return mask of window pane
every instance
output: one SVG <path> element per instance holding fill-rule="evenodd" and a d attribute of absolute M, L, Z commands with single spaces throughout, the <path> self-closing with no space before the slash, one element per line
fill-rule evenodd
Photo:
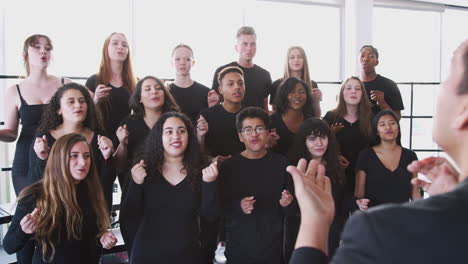
<path fill-rule="evenodd" d="M 329 7 L 306 4 L 273 2 L 255 1 L 246 11 L 246 24 L 254 26 L 258 33 L 258 39 L 257 60 L 258 64 L 270 71 L 272 78 L 275 79 L 282 77 L 286 56 L 287 49 L 291 46 L 299 45 L 305 49 L 308 59 L 311 77 L 314 81 L 336 81 L 340 79 L 340 27 L 341 29 L 340 9 L 336 7 Z"/>
<path fill-rule="evenodd" d="M 402 98 L 404 106 L 404 110 L 401 111 L 401 115 L 404 116 L 409 116 L 411 113 L 411 85 L 399 84 L 398 83 L 398 87 L 400 91 Z"/>
<path fill-rule="evenodd" d="M 403 118 L 400 120 L 401 138 L 401 143 L 403 147 L 408 148 L 409 148 L 410 129 L 410 119 L 408 118 Z"/>
<path fill-rule="evenodd" d="M 373 40 L 376 47 L 379 51 L 379 66 L 377 66 L 377 72 L 397 82 L 427 82 L 440 81 L 440 25 L 441 17 L 440 13 L 431 11 L 404 10 L 400 9 L 374 7 L 374 11 Z"/>
<path fill-rule="evenodd" d="M 432 130 L 433 120 L 424 118 L 420 119 L 415 118 L 414 120 L 413 118 L 413 125 L 412 148 L 415 149 L 437 149 L 437 145 L 433 142 L 432 137 Z"/>
<path fill-rule="evenodd" d="M 438 86 L 434 85 L 415 85 L 414 88 L 414 94 L 413 92 L 414 100 L 413 115 L 426 116 L 433 116 L 435 107 L 435 103 Z"/>
<path fill-rule="evenodd" d="M 327 112 L 336 108 L 338 104 L 338 98 L 341 85 L 339 84 L 318 84 L 318 85 L 322 92 L 322 98 L 321 105 L 322 117 L 323 115 L 324 117 Z"/>

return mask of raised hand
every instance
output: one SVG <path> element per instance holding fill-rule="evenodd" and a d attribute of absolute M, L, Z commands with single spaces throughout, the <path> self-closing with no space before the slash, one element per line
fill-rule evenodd
<path fill-rule="evenodd" d="M 269 133 L 268 136 L 267 142 L 266 144 L 266 148 L 272 148 L 276 146 L 278 141 L 280 138 L 280 137 L 276 132 L 276 128 L 272 128 Z"/>
<path fill-rule="evenodd" d="M 356 199 L 356 204 L 358 205 L 359 209 L 363 211 L 368 209 L 368 206 L 370 202 L 370 199 L 363 198 L 361 199 Z"/>
<path fill-rule="evenodd" d="M 240 204 L 242 211 L 246 214 L 251 214 L 254 209 L 254 204 L 256 201 L 254 198 L 254 196 L 249 196 L 251 197 L 246 197 L 241 200 Z"/>
<path fill-rule="evenodd" d="M 347 168 L 349 166 L 350 162 L 342 155 L 338 155 L 338 161 L 340 165 L 344 168 Z"/>
<path fill-rule="evenodd" d="M 144 160 L 142 160 L 134 166 L 131 170 L 131 173 L 133 181 L 138 184 L 142 184 L 143 183 L 145 178 L 147 175 L 147 173 L 145 168 L 146 166 Z"/>
<path fill-rule="evenodd" d="M 216 180 L 218 176 L 218 172 L 217 161 L 216 161 L 212 163 L 208 166 L 209 167 L 204 168 L 202 172 L 204 182 L 212 182 Z"/>
<path fill-rule="evenodd" d="M 221 98 L 219 94 L 215 91 L 214 90 L 210 90 L 207 96 L 207 102 L 209 107 L 215 106 L 216 105 L 220 103 L 220 98 Z"/>
<path fill-rule="evenodd" d="M 40 209 L 36 208 L 32 212 L 24 216 L 20 222 L 20 225 L 23 232 L 27 234 L 31 234 L 35 233 L 37 225 L 37 215 L 39 210 Z"/>
<path fill-rule="evenodd" d="M 123 126 L 119 126 L 116 132 L 116 135 L 120 143 L 121 144 L 128 145 L 128 139 L 129 133 L 127 129 L 127 125 L 125 123 Z"/>
<path fill-rule="evenodd" d="M 108 231 L 102 235 L 100 239 L 101 245 L 102 243 L 103 248 L 110 249 L 116 245 L 117 241 L 118 241 L 116 237 L 111 231 Z"/>
<path fill-rule="evenodd" d="M 282 207 L 286 207 L 290 205 L 294 199 L 292 194 L 287 190 L 283 190 L 282 193 L 281 200 L 280 198 L 279 202 Z"/>
<path fill-rule="evenodd" d="M 323 101 L 322 100 L 322 94 L 321 90 L 317 88 L 313 88 L 312 91 L 312 95 L 315 102 Z"/>
<path fill-rule="evenodd" d="M 106 160 L 112 156 L 113 152 L 113 146 L 112 141 L 108 138 L 104 136 L 98 135 L 98 146 L 103 156 Z"/>
<path fill-rule="evenodd" d="M 379 106 L 385 105 L 385 101 L 384 92 L 377 90 L 371 90 L 370 93 L 370 98 L 376 102 Z"/>
<path fill-rule="evenodd" d="M 409 172 L 416 173 L 420 173 L 426 176 L 431 182 L 429 182 L 419 179 L 416 177 L 411 180 L 412 184 L 418 186 L 431 195 L 435 195 L 445 193 L 451 191 L 455 187 L 458 182 L 459 174 L 457 170 L 444 158 L 440 157 L 430 157 L 425 159 L 413 161 L 407 168 Z"/>
<path fill-rule="evenodd" d="M 344 125 L 341 123 L 336 123 L 332 124 L 330 128 L 331 128 L 332 133 L 336 135 L 343 127 L 344 129 Z"/>
<path fill-rule="evenodd" d="M 95 90 L 94 97 L 93 99 L 95 104 L 96 104 L 103 100 L 102 99 L 107 97 L 112 89 L 112 87 L 106 87 L 105 85 L 101 84 L 99 84 L 96 88 Z"/>
<path fill-rule="evenodd" d="M 207 134 L 209 130 L 209 126 L 208 123 L 205 118 L 201 115 L 197 121 L 197 137 L 203 137 Z"/>
<path fill-rule="evenodd" d="M 43 135 L 41 139 L 41 137 L 37 137 L 35 140 L 34 145 L 33 147 L 36 154 L 41 160 L 45 160 L 48 158 L 49 152 L 49 148 L 47 139 L 46 135 Z"/>
<path fill-rule="evenodd" d="M 301 159 L 297 166 L 288 166 L 287 171 L 292 175 L 295 188 L 295 194 L 300 208 L 303 221 L 311 221 L 326 226 L 330 225 L 334 216 L 334 203 L 331 191 L 331 186 L 330 179 L 325 174 L 325 167 L 315 160 L 311 160 L 307 168 L 307 163 L 305 159 Z"/>

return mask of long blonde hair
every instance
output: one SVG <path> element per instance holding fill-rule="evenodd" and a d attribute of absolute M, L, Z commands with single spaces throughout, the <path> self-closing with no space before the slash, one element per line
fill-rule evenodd
<path fill-rule="evenodd" d="M 338 105 L 334 110 L 332 110 L 335 119 L 343 118 L 347 112 L 347 109 L 343 94 L 347 81 L 354 80 L 358 81 L 361 87 L 362 94 L 360 102 L 358 108 L 358 114 L 359 118 L 360 130 L 361 134 L 368 137 L 371 133 L 372 128 L 371 127 L 372 116 L 373 114 L 370 101 L 369 101 L 365 87 L 361 80 L 357 77 L 353 76 L 343 81 L 340 89 Z"/>
<path fill-rule="evenodd" d="M 36 197 L 36 207 L 39 209 L 37 217 L 37 226 L 34 238 L 41 248 L 44 262 L 50 249 L 50 258 L 46 261 L 50 261 L 54 258 L 55 252 L 55 245 L 61 241 L 54 238 L 60 239 L 61 233 L 65 232 L 67 239 L 81 239 L 82 231 L 83 213 L 77 201 L 77 186 L 73 181 L 70 171 L 70 152 L 73 146 L 79 142 L 85 142 L 91 152 L 88 144 L 86 143 L 86 138 L 78 134 L 72 133 L 60 137 L 54 144 L 50 152 L 44 173 L 44 178 L 40 181 L 24 189 L 18 198 L 18 201 L 31 194 Z M 92 153 L 91 154 L 91 165 L 88 174 L 84 180 L 88 190 L 87 194 L 93 210 L 96 215 L 96 223 L 98 232 L 97 237 L 105 233 L 110 226 L 110 222 L 102 189 L 95 166 Z M 62 225 L 65 218 L 65 230 L 62 229 Z"/>
<path fill-rule="evenodd" d="M 291 70 L 289 66 L 289 57 L 292 51 L 294 50 L 298 50 L 302 56 L 303 58 L 303 66 L 301 74 L 301 78 L 310 88 L 310 89 L 314 88 L 310 76 L 308 63 L 306 54 L 304 49 L 300 46 L 290 46 L 288 50 L 286 55 L 286 63 L 285 61 L 283 80 L 287 80 L 289 77 L 293 77 L 291 75 Z"/>

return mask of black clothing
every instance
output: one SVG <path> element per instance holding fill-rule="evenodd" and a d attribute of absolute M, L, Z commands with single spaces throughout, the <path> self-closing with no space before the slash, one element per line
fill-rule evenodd
<path fill-rule="evenodd" d="M 21 120 L 22 128 L 18 139 L 16 145 L 15 153 L 12 168 L 12 179 L 16 195 L 19 195 L 20 191 L 30 184 L 27 177 L 28 173 L 29 161 L 28 156 L 29 150 L 34 140 L 36 131 L 46 104 L 29 105 L 24 99 L 20 91 L 19 85 L 16 86 L 20 99 L 21 105 L 18 111 L 19 119 Z"/>
<path fill-rule="evenodd" d="M 340 149 L 340 154 L 344 156 L 349 162 L 349 166 L 345 170 L 345 186 L 346 190 L 354 196 L 355 184 L 355 168 L 357 159 L 360 151 L 369 146 L 370 138 L 363 135 L 360 130 L 360 120 L 358 120 L 353 123 L 348 122 L 344 118 L 336 116 L 333 112 L 334 111 L 330 111 L 322 118 L 331 126 L 336 123 L 341 123 L 344 127 L 335 135 L 339 145 Z"/>
<path fill-rule="evenodd" d="M 195 125 L 201 110 L 208 108 L 207 97 L 208 93 L 210 90 L 209 88 L 199 83 L 195 82 L 189 87 L 185 88 L 181 88 L 177 86 L 173 83 L 170 86 L 170 91 L 173 96 L 180 107 L 182 112 L 191 118 L 194 122 Z"/>
<path fill-rule="evenodd" d="M 285 156 L 288 154 L 289 149 L 293 143 L 294 133 L 290 131 L 284 122 L 281 115 L 277 112 L 274 112 L 270 117 L 270 129 L 276 128 L 276 132 L 279 136 L 280 137 L 278 141 L 277 140 L 277 144 L 273 149 L 274 151 Z M 312 116 L 307 115 L 303 117 L 305 121 L 307 118 L 311 118 Z"/>
<path fill-rule="evenodd" d="M 129 105 L 130 93 L 127 87 L 122 86 L 120 87 L 115 87 L 110 84 L 103 84 L 113 89 L 110 92 L 108 97 L 110 101 L 111 111 L 104 117 L 104 124 L 102 124 L 106 130 L 107 135 L 109 135 L 115 146 L 119 143 L 116 135 L 116 131 L 118 127 L 121 120 L 125 117 L 130 114 L 130 109 Z M 94 93 L 96 88 L 99 84 L 97 82 L 98 76 L 95 74 L 88 78 L 85 85 L 88 89 Z"/>
<path fill-rule="evenodd" d="M 213 216 L 217 214 L 217 182 L 201 183 L 201 190 L 195 192 L 187 176 L 175 186 L 169 183 L 162 175 L 158 174 L 146 179 L 142 185 L 138 185 L 131 179 L 128 192 L 122 204 L 121 218 L 126 218 L 128 223 L 134 226 L 137 231 L 133 244 L 130 263 L 156 263 L 161 264 L 168 263 L 201 263 L 201 251 L 199 241 L 199 231 L 197 219 L 199 215 Z"/>
<path fill-rule="evenodd" d="M 68 239 L 66 234 L 67 228 L 65 222 L 65 218 L 63 218 L 60 237 L 57 237 L 57 232 L 53 237 L 55 249 L 55 254 L 52 262 L 47 263 L 69 263 L 74 264 L 91 263 L 98 263 L 100 254 L 96 237 L 98 233 L 96 221 L 96 215 L 93 209 L 90 201 L 88 197 L 88 190 L 86 183 L 82 182 L 77 185 L 77 198 L 78 204 L 82 212 L 83 217 L 81 229 L 81 240 L 72 239 Z M 12 222 L 4 239 L 4 248 L 7 253 L 11 254 L 20 250 L 34 235 L 24 233 L 21 227 L 20 223 L 24 216 L 33 211 L 36 206 L 36 201 L 39 194 L 33 194 L 25 197 L 19 201 Z M 42 247 L 37 243 L 34 253 L 33 260 L 33 264 L 46 263 L 42 259 Z M 50 250 L 45 257 L 50 257 Z"/>
<path fill-rule="evenodd" d="M 375 101 L 370 99 L 370 93 L 372 90 L 376 90 L 384 92 L 384 98 L 385 100 L 392 110 L 403 110 L 404 107 L 400 91 L 396 83 L 389 79 L 380 75 L 377 75 L 376 79 L 368 82 L 363 82 L 365 86 L 367 93 L 369 99 L 373 105 L 372 109 L 375 115 L 376 114 L 381 111 L 380 107 L 376 103 Z"/>
<path fill-rule="evenodd" d="M 139 161 L 135 160 L 138 156 L 143 151 L 144 145 L 146 138 L 150 131 L 150 129 L 147 125 L 143 118 L 139 118 L 131 115 L 122 120 L 121 125 L 126 124 L 128 133 L 127 156 L 127 161 L 126 168 L 119 173 L 119 179 L 121 183 L 122 189 L 121 201 L 125 200 L 128 190 L 128 185 L 130 181 L 131 175 L 130 171 L 134 163 Z M 137 231 L 137 225 L 136 227 L 126 222 L 127 219 L 121 217 L 119 218 L 121 232 L 123 237 L 128 254 L 130 256 L 133 243 L 134 237 Z"/>
<path fill-rule="evenodd" d="M 107 206 L 110 212 L 112 206 L 112 202 L 113 180 L 115 177 L 115 170 L 112 164 L 112 158 L 106 161 L 102 155 L 98 145 L 98 133 L 95 132 L 92 140 L 90 144 L 89 144 L 92 149 L 93 156 L 93 160 L 99 176 Z M 32 184 L 43 178 L 44 170 L 46 166 L 47 160 L 42 160 L 37 156 L 32 143 L 29 153 L 29 164 L 28 179 L 30 184 Z M 36 137 L 46 136 L 49 149 L 51 149 L 56 140 L 48 131 L 47 133 L 43 134 L 37 134 Z"/>
<path fill-rule="evenodd" d="M 297 208 L 295 202 L 284 208 L 279 203 L 283 190 L 287 190 L 294 194 L 291 176 L 285 171 L 289 163 L 286 158 L 276 153 L 268 153 L 265 157 L 258 159 L 249 159 L 239 154 L 235 155 L 221 164 L 220 170 L 222 206 L 223 214 L 226 219 L 225 227 L 226 231 L 226 249 L 225 254 L 230 264 L 240 263 L 244 264 L 253 263 L 282 263 L 283 220 L 284 214 L 293 215 Z M 247 215 L 242 210 L 240 204 L 241 200 L 252 195 L 256 201 L 252 213 Z"/>
<path fill-rule="evenodd" d="M 364 212 L 357 212 L 351 217 L 346 226 L 342 238 L 343 242 L 331 263 L 339 264 L 344 263 L 350 264 L 403 263 L 423 264 L 428 263 L 466 263 L 468 256 L 466 241 L 468 234 L 468 213 L 466 209 L 468 205 L 468 180 L 464 179 L 452 192 L 409 203 L 385 205 L 370 209 Z M 316 263 L 321 264 L 327 263 L 325 255 L 316 249 L 310 248 L 298 249 L 290 264 Z"/>
<path fill-rule="evenodd" d="M 278 94 L 280 84 L 283 80 L 283 78 L 279 78 L 281 79 L 278 79 L 274 82 L 272 84 L 270 90 L 270 104 L 276 105 L 275 99 L 276 97 L 277 92 Z M 311 80 L 312 87 L 310 88 L 318 88 L 318 84 L 315 81 Z"/>
<path fill-rule="evenodd" d="M 240 142 L 236 126 L 236 117 L 237 113 L 230 113 L 225 110 L 222 105 L 217 105 L 201 111 L 201 115 L 205 118 L 208 123 L 209 128 L 208 132 L 205 136 L 205 147 L 208 153 L 213 156 L 223 155 L 224 156 L 240 153 L 244 148 L 243 144 Z"/>
<path fill-rule="evenodd" d="M 224 65 L 220 67 L 216 70 L 214 75 L 212 89 L 219 93 L 218 87 L 219 89 L 218 76 L 219 72 L 226 67 L 230 66 L 234 66 L 238 67 L 242 69 L 244 73 L 245 89 L 245 96 L 242 102 L 242 107 L 255 106 L 259 107 L 263 109 L 264 107 L 264 99 L 267 98 L 270 93 L 271 81 L 270 73 L 266 70 L 255 64 L 252 68 L 246 68 L 241 66 L 236 62 L 231 62 L 231 63 Z"/>
<path fill-rule="evenodd" d="M 412 196 L 412 187 L 411 183 L 412 175 L 407 169 L 407 167 L 412 161 L 417 160 L 416 154 L 410 150 L 402 147 L 401 157 L 397 168 L 393 172 L 386 168 L 378 157 L 373 148 L 369 147 L 361 151 L 356 166 L 356 172 L 360 170 L 366 172 L 365 191 L 364 198 L 370 199 L 369 206 L 374 206 L 386 203 L 401 203 L 409 201 Z"/>

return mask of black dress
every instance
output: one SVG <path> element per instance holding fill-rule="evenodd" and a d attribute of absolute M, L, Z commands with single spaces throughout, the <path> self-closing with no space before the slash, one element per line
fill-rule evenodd
<path fill-rule="evenodd" d="M 95 132 L 92 140 L 90 146 L 92 148 L 93 158 L 97 170 L 99 175 L 103 191 L 107 206 L 110 212 L 112 205 L 112 194 L 113 180 L 115 177 L 115 171 L 114 167 L 112 163 L 113 159 L 111 158 L 106 161 L 102 155 L 102 154 L 97 143 L 98 132 Z M 41 160 L 37 155 L 34 149 L 32 144 L 30 148 L 29 154 L 29 158 L 30 162 L 29 164 L 28 179 L 30 184 L 32 184 L 43 178 L 44 169 L 45 169 L 47 160 Z M 47 133 L 43 134 L 37 134 L 36 138 L 39 137 L 46 136 L 49 149 L 51 149 L 56 140 L 48 131 Z"/>
<path fill-rule="evenodd" d="M 42 114 L 46 104 L 29 105 L 22 96 L 20 90 L 19 85 L 16 86 L 21 102 L 21 106 L 18 112 L 22 127 L 18 140 L 17 140 L 15 152 L 12 169 L 12 179 L 16 195 L 18 195 L 22 189 L 29 185 L 28 177 L 29 160 L 28 156 L 29 150 L 34 140 L 35 133 L 41 119 Z"/>
<path fill-rule="evenodd" d="M 107 134 L 113 142 L 116 147 L 119 142 L 116 135 L 116 131 L 120 123 L 126 116 L 130 114 L 130 109 L 129 105 L 130 93 L 127 87 L 115 87 L 110 84 L 105 84 L 113 89 L 110 92 L 109 97 L 111 108 L 111 112 L 104 116 L 104 123 L 103 125 L 106 130 Z M 86 87 L 94 93 L 97 86 L 98 85 L 97 80 L 97 75 L 95 74 L 88 78 L 86 82 Z"/>
<path fill-rule="evenodd" d="M 62 222 L 60 238 L 55 234 L 53 238 L 55 249 L 55 254 L 52 262 L 47 263 L 61 263 L 80 264 L 84 263 L 97 264 L 99 260 L 99 251 L 97 237 L 98 231 L 96 223 L 96 214 L 95 214 L 88 196 L 88 189 L 85 182 L 80 182 L 77 186 L 77 199 L 79 207 L 82 211 L 83 217 L 81 229 L 82 240 L 68 239 L 65 233 L 67 229 L 65 223 L 65 218 Z M 24 216 L 33 211 L 36 206 L 37 194 L 27 196 L 19 201 L 12 221 L 4 240 L 4 248 L 7 253 L 11 254 L 20 250 L 34 236 L 24 233 L 21 227 L 20 222 Z M 32 262 L 34 264 L 39 264 L 46 263 L 42 259 L 43 255 L 41 246 L 37 243 Z M 46 256 L 49 257 L 50 252 L 49 250 Z"/>
<path fill-rule="evenodd" d="M 195 264 L 201 264 L 201 251 L 199 238 L 198 215 L 212 216 L 217 214 L 217 182 L 207 183 L 201 181 L 200 190 L 194 190 L 187 176 L 182 181 L 175 185 L 170 184 L 162 175 L 158 174 L 146 178 L 144 183 L 139 185 L 130 179 L 128 193 L 122 204 L 121 218 L 126 218 L 127 222 L 135 226 L 134 230 L 138 230 L 133 243 L 130 263 L 147 263 L 170 264 L 174 263 Z"/>
<path fill-rule="evenodd" d="M 291 132 L 286 125 L 283 120 L 281 115 L 277 111 L 270 116 L 270 129 L 271 129 L 275 128 L 278 135 L 280 137 L 278 141 L 277 140 L 277 144 L 273 149 L 274 151 L 285 156 L 287 155 L 290 147 L 291 147 L 295 133 Z M 304 119 L 305 120 L 312 117 L 311 115 L 306 115 L 305 114 Z"/>
<path fill-rule="evenodd" d="M 364 198 L 370 199 L 369 207 L 387 203 L 399 203 L 408 202 L 412 196 L 412 187 L 411 183 L 412 175 L 407 169 L 407 167 L 412 161 L 417 160 L 416 154 L 410 150 L 402 147 L 401 157 L 397 168 L 393 171 L 391 171 L 383 165 L 372 147 L 369 147 L 360 152 L 356 167 L 356 171 L 362 170 L 366 173 L 365 190 Z"/>

